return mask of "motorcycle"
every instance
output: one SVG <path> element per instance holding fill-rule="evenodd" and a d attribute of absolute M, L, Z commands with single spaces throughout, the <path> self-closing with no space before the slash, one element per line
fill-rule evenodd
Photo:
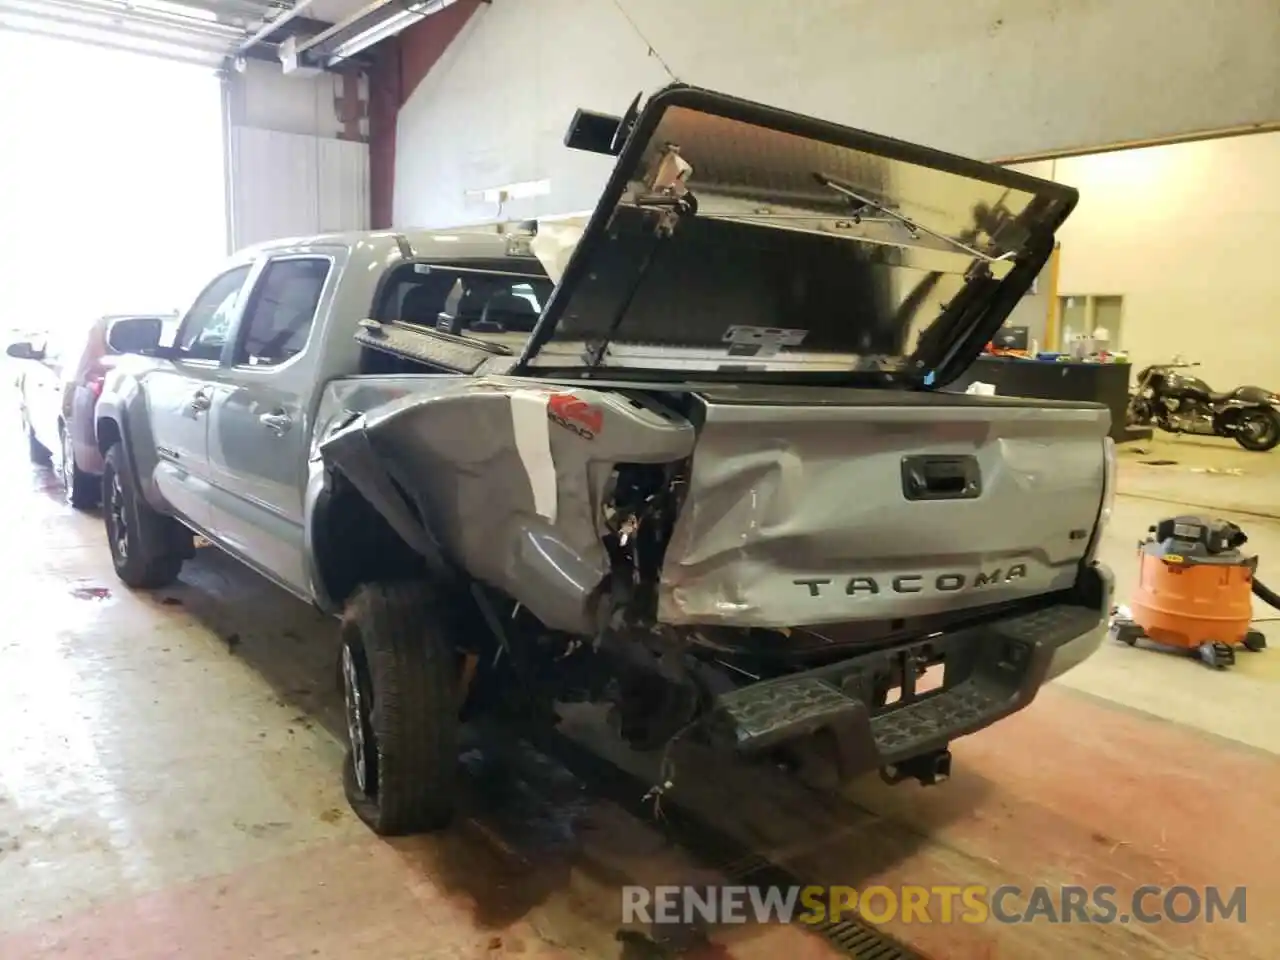
<path fill-rule="evenodd" d="M 1216 393 L 1202 380 L 1179 371 L 1200 365 L 1176 360 L 1174 362 L 1146 367 L 1138 374 L 1136 386 L 1129 399 L 1126 418 L 1128 426 L 1153 427 L 1172 433 L 1232 438 L 1247 451 L 1269 452 L 1280 443 L 1280 395 L 1257 386 L 1241 386 L 1228 393 Z"/>

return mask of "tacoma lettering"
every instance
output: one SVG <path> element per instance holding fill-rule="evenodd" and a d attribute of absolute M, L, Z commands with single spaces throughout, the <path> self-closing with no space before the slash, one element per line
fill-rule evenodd
<path fill-rule="evenodd" d="M 1018 562 L 1007 569 L 997 568 L 972 574 L 947 572 L 930 577 L 921 574 L 899 575 L 886 582 L 886 592 L 897 594 L 913 594 L 929 591 L 947 593 L 956 592 L 971 588 L 981 588 L 1025 578 L 1028 574 L 1026 565 Z M 879 595 L 882 591 L 881 581 L 875 577 L 861 575 L 848 578 L 798 578 L 793 580 L 794 584 L 805 588 L 808 596 L 816 598 L 826 595 L 826 589 L 834 586 L 850 597 Z"/>

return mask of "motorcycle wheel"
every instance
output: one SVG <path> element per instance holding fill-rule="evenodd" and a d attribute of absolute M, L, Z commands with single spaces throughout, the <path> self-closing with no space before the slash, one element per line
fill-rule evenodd
<path fill-rule="evenodd" d="M 1132 397 L 1126 409 L 1126 425 L 1130 427 L 1142 427 L 1149 426 L 1151 421 L 1151 410 L 1146 401 L 1140 398 Z"/>
<path fill-rule="evenodd" d="M 1233 436 L 1237 443 L 1245 449 L 1254 452 L 1268 452 L 1280 444 L 1280 415 L 1273 409 L 1265 408 L 1243 411 L 1239 417 L 1236 431 Z"/>

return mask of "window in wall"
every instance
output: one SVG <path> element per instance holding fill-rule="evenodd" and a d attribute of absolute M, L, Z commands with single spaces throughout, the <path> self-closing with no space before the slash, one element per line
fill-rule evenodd
<path fill-rule="evenodd" d="M 243 287 L 250 270 L 249 265 L 242 265 L 222 274 L 204 289 L 178 328 L 175 346 L 180 359 L 216 361 L 220 359 Z"/>
<path fill-rule="evenodd" d="M 302 351 L 308 340 L 331 264 L 329 258 L 309 257 L 273 260 L 265 268 L 248 307 L 233 362 L 237 365 L 272 366 L 285 362 Z"/>
<path fill-rule="evenodd" d="M 1105 339 L 1112 349 L 1119 349 L 1121 341 L 1122 297 L 1118 296 L 1104 296 L 1100 295 L 1093 298 L 1094 314 L 1092 333 L 1101 339 Z"/>
<path fill-rule="evenodd" d="M 1085 294 L 1059 297 L 1059 343 L 1057 349 L 1069 351 L 1072 343 L 1081 338 L 1095 338 L 1110 351 L 1123 350 L 1122 330 L 1123 308 L 1123 297 L 1119 295 Z"/>

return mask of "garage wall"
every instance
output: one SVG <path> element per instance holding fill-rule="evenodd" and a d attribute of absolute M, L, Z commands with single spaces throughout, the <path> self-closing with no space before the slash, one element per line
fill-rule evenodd
<path fill-rule="evenodd" d="M 231 163 L 240 174 L 232 194 L 233 249 L 266 240 L 334 231 L 368 229 L 369 216 L 369 169 L 367 144 L 325 137 L 240 126 L 232 130 Z"/>
<path fill-rule="evenodd" d="M 374 61 L 369 71 L 368 129 L 369 133 L 371 226 L 375 229 L 386 229 L 394 224 L 393 198 L 396 161 L 396 131 L 398 115 L 406 99 L 440 59 L 469 19 L 483 5 L 482 0 L 457 0 L 450 6 L 412 25 L 399 34 L 374 47 Z M 412 145 L 416 151 L 424 149 L 426 144 L 416 140 Z"/>
<path fill-rule="evenodd" d="M 607 159 L 568 152 L 560 144 L 576 106 L 620 112 L 636 93 L 668 82 L 666 64 L 679 79 L 971 155 L 1005 159 L 1280 120 L 1280 4 L 1272 0 L 973 0 L 957 3 L 940 0 L 807 0 L 803 3 L 746 5 L 734 0 L 495 0 L 479 8 L 400 109 L 397 133 L 394 212 L 398 225 L 452 225 L 492 219 L 497 208 L 465 199 L 466 191 L 549 178 L 550 195 L 511 203 L 503 215 L 530 216 L 592 207 L 609 169 Z"/>
<path fill-rule="evenodd" d="M 1122 295 L 1120 343 L 1138 365 L 1170 359 L 1175 353 L 1202 362 L 1202 377 L 1220 390 L 1246 381 L 1280 388 L 1280 134 L 1268 133 L 1057 160 L 1032 166 L 1027 170 L 1079 188 L 1082 201 L 1061 231 L 1060 295 Z"/>
<path fill-rule="evenodd" d="M 369 153 L 362 104 L 367 101 L 367 85 L 360 77 L 329 74 L 307 77 L 284 74 L 277 65 L 250 61 L 244 73 L 231 74 L 225 82 L 228 189 L 229 250 L 266 240 L 333 231 L 368 229 L 369 223 Z"/>

